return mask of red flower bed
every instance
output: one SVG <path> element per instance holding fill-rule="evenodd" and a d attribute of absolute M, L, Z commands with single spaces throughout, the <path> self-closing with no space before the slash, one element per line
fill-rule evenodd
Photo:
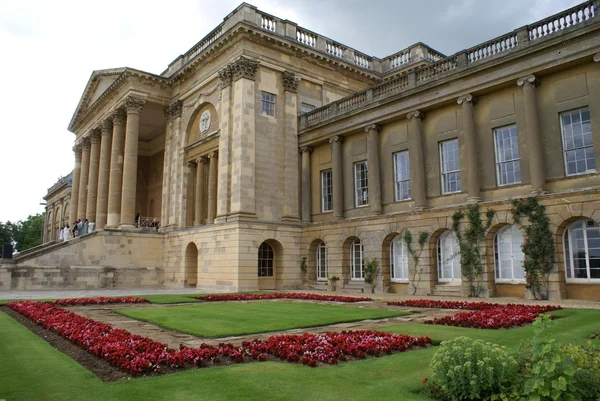
<path fill-rule="evenodd" d="M 104 304 L 129 303 L 148 303 L 149 301 L 143 298 L 129 297 L 97 297 L 93 298 L 78 298 L 60 299 L 53 302 L 58 305 L 68 306 L 79 305 Z"/>
<path fill-rule="evenodd" d="M 434 319 L 423 323 L 447 325 L 463 327 L 492 329 L 509 328 L 532 323 L 540 314 L 555 310 L 563 309 L 559 306 L 551 305 L 498 304 L 497 303 L 475 302 L 449 301 L 426 300 L 409 300 L 400 302 L 388 302 L 388 305 L 433 308 L 456 309 L 467 309 L 472 311 L 466 312 L 460 312 L 452 316 L 447 316 Z"/>
<path fill-rule="evenodd" d="M 162 367 L 178 368 L 190 364 L 202 366 L 209 362 L 217 363 L 223 357 L 235 362 L 243 362 L 247 357 L 260 361 L 266 361 L 268 354 L 290 362 L 297 362 L 315 367 L 317 363 L 332 364 L 347 360 L 347 357 L 364 358 L 368 355 L 377 356 L 389 354 L 394 351 L 403 351 L 414 346 L 423 346 L 432 342 L 428 337 L 415 338 L 403 335 L 372 331 L 350 331 L 338 333 L 291 335 L 273 336 L 264 341 L 256 340 L 244 343 L 240 346 L 223 343 L 216 347 L 204 344 L 197 348 L 190 348 L 182 346 L 178 349 L 171 349 L 165 344 L 92 320 L 55 306 L 51 303 L 27 301 L 23 302 L 10 302 L 8 306 L 45 328 L 56 332 L 68 340 L 127 372 L 135 374 L 153 371 L 160 371 Z"/>
<path fill-rule="evenodd" d="M 237 301 L 260 300 L 285 299 L 291 299 L 310 300 L 323 301 L 344 302 L 348 303 L 368 301 L 372 301 L 372 298 L 364 297 L 335 296 L 333 295 L 324 295 L 305 293 L 270 293 L 266 294 L 229 294 L 209 295 L 196 298 L 209 302 L 220 301 Z"/>

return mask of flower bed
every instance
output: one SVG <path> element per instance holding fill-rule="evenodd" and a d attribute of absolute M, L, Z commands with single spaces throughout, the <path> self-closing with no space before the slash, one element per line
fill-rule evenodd
<path fill-rule="evenodd" d="M 470 312 L 460 312 L 454 315 L 437 318 L 423 323 L 475 328 L 497 329 L 504 328 L 509 328 L 532 323 L 540 314 L 556 310 L 563 309 L 559 306 L 551 305 L 498 304 L 497 303 L 475 302 L 449 301 L 424 300 L 409 300 L 400 302 L 388 302 L 388 305 L 399 306 L 407 306 L 429 308 L 458 309 L 466 309 Z"/>
<path fill-rule="evenodd" d="M 209 295 L 196 298 L 198 299 L 211 302 L 220 301 L 237 301 L 260 300 L 285 299 L 313 300 L 318 301 L 329 301 L 350 303 L 368 301 L 372 301 L 372 298 L 364 297 L 337 296 L 331 295 L 324 295 L 305 293 L 269 293 L 265 294 L 229 294 Z"/>
<path fill-rule="evenodd" d="M 143 298 L 131 297 L 97 297 L 93 298 L 78 298 L 60 299 L 53 302 L 58 305 L 65 306 L 81 305 L 104 304 L 131 303 L 149 303 L 149 301 Z"/>
<path fill-rule="evenodd" d="M 233 362 L 242 362 L 247 358 L 263 361 L 270 355 L 291 362 L 296 362 L 316 367 L 318 363 L 333 364 L 344 361 L 349 357 L 364 358 L 368 355 L 379 356 L 405 350 L 414 346 L 423 346 L 432 342 L 428 337 L 416 338 L 402 335 L 371 331 L 350 331 L 338 333 L 291 335 L 273 336 L 264 341 L 256 340 L 243 343 L 241 347 L 221 342 L 218 347 L 203 344 L 198 348 L 190 348 L 182 346 L 178 349 L 170 349 L 167 345 L 105 324 L 57 307 L 51 303 L 28 301 L 7 303 L 6 305 L 45 328 L 53 331 L 75 344 L 126 372 L 133 374 L 149 372 L 159 372 L 164 368 L 181 368 L 187 365 L 204 366 L 209 363 L 218 363 L 223 359 Z"/>

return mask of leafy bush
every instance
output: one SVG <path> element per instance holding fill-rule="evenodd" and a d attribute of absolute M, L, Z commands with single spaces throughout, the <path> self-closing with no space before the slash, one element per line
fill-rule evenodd
<path fill-rule="evenodd" d="M 581 369 L 576 372 L 574 376 L 577 394 L 581 399 L 583 401 L 595 401 L 600 400 L 600 376 L 599 376 L 590 370 Z"/>
<path fill-rule="evenodd" d="M 511 385 L 516 376 L 518 365 L 516 361 L 506 348 L 495 344 L 465 337 L 459 337 L 452 340 L 443 342 L 433 358 L 431 364 L 434 382 L 439 386 L 440 391 L 444 397 L 454 400 L 466 400 L 481 399 L 503 391 Z"/>
<path fill-rule="evenodd" d="M 567 344 L 562 346 L 561 350 L 572 363 L 575 369 L 589 370 L 595 374 L 600 376 L 600 348 L 593 345 L 591 341 L 589 341 L 584 345 Z"/>

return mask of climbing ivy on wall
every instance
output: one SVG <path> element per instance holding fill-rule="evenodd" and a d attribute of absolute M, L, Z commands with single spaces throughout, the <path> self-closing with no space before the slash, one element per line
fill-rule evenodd
<path fill-rule="evenodd" d="M 412 295 L 416 294 L 423 270 L 419 265 L 420 257 L 429 236 L 428 232 L 419 231 L 417 239 L 418 248 L 416 251 L 412 246 L 413 238 L 410 231 L 406 230 L 403 237 L 403 241 L 409 254 L 413 260 L 412 266 L 409 265 L 408 269 L 409 277 L 409 284 L 412 291 Z"/>

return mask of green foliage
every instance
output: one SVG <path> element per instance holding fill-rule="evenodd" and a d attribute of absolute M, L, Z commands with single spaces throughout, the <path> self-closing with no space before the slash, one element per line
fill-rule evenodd
<path fill-rule="evenodd" d="M 300 265 L 301 272 L 304 274 L 306 274 L 308 272 L 307 259 L 306 257 L 303 257 L 302 261 Z"/>
<path fill-rule="evenodd" d="M 15 250 L 21 252 L 33 247 L 40 245 L 42 242 L 43 216 L 39 214 L 29 215 L 26 220 L 18 222 L 12 225 L 13 238 L 16 243 Z"/>
<path fill-rule="evenodd" d="M 433 357 L 430 365 L 433 371 L 433 379 L 444 397 L 453 400 L 478 400 L 499 393 L 511 385 L 516 376 L 518 365 L 507 348 L 496 344 L 461 336 L 449 341 L 444 341 Z"/>
<path fill-rule="evenodd" d="M 452 217 L 453 224 L 452 228 L 458 243 L 461 262 L 461 274 L 466 277 L 469 284 L 469 295 L 473 297 L 478 297 L 482 288 L 481 275 L 483 271 L 483 257 L 481 253 L 481 246 L 485 239 L 487 230 L 491 227 L 493 218 L 495 214 L 494 210 L 488 209 L 485 214 L 486 219 L 484 224 L 479 208 L 479 204 L 474 204 L 467 207 L 466 211 L 462 210 L 456 211 Z M 461 229 L 461 222 L 465 217 L 468 223 L 465 229 Z"/>
<path fill-rule="evenodd" d="M 364 279 L 365 283 L 370 284 L 371 288 L 371 292 L 374 293 L 375 288 L 377 285 L 377 277 L 379 269 L 379 261 L 375 258 L 366 261 L 364 269 Z"/>
<path fill-rule="evenodd" d="M 522 247 L 525 258 L 523 267 L 526 273 L 527 287 L 536 299 L 548 299 L 549 295 L 549 277 L 554 265 L 555 246 L 554 237 L 550 228 L 550 223 L 545 211 L 545 207 L 539 204 L 536 198 L 529 198 L 527 199 L 513 200 L 512 214 L 515 222 L 520 223 L 522 217 L 525 216 L 529 219 L 529 225 L 525 227 L 526 237 Z"/>
<path fill-rule="evenodd" d="M 578 345 L 576 344 L 567 344 L 562 346 L 561 350 L 569 360 L 571 360 L 575 369 L 580 369 L 589 370 L 599 376 L 600 376 L 600 347 L 594 346 L 590 340 L 585 344 Z"/>
<path fill-rule="evenodd" d="M 403 237 L 403 241 L 406 247 L 409 254 L 412 258 L 413 262 L 412 266 L 409 265 L 408 271 L 409 275 L 409 284 L 412 290 L 412 296 L 416 293 L 423 269 L 421 267 L 419 270 L 419 261 L 425 245 L 429 237 L 428 233 L 422 231 L 418 233 L 418 237 L 417 242 L 418 246 L 418 250 L 415 250 L 412 246 L 413 239 L 412 235 L 410 231 L 406 230 Z"/>
<path fill-rule="evenodd" d="M 575 371 L 573 365 L 563 353 L 560 346 L 548 331 L 555 324 L 548 315 L 540 315 L 533 324 L 535 333 L 531 342 L 532 350 L 531 360 L 527 367 L 526 378 L 523 389 L 522 394 L 532 400 L 547 401 L 562 401 L 577 400 L 574 375 Z"/>
<path fill-rule="evenodd" d="M 596 401 L 600 400 L 600 376 L 589 370 L 581 369 L 577 370 L 574 376 L 575 384 L 577 394 L 582 401 Z"/>
<path fill-rule="evenodd" d="M 5 223 L 0 222 L 0 246 L 7 244 L 11 244 L 13 240 L 13 224 L 9 221 Z"/>

